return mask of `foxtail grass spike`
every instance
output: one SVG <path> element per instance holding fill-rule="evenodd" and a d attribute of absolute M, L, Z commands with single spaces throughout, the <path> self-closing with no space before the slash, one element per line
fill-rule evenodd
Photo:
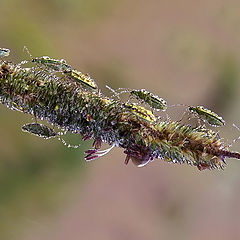
<path fill-rule="evenodd" d="M 117 100 L 104 96 L 99 89 L 92 91 L 82 87 L 74 81 L 70 81 L 64 69 L 59 68 L 57 75 L 53 71 L 42 67 L 40 62 L 29 68 L 24 68 L 22 64 L 18 65 L 5 61 L 4 58 L 0 60 L 0 102 L 9 108 L 15 110 L 32 115 L 36 119 L 45 120 L 54 127 L 60 128 L 65 132 L 71 132 L 75 134 L 79 134 L 83 140 L 94 139 L 93 149 L 86 151 L 85 161 L 89 161 L 102 156 L 109 152 L 114 147 L 118 147 L 123 148 L 126 155 L 125 163 L 127 164 L 131 159 L 136 166 L 143 166 L 155 159 L 161 159 L 166 162 L 171 163 L 186 164 L 196 166 L 199 170 L 210 169 L 223 169 L 227 158 L 233 158 L 240 159 L 240 153 L 230 151 L 223 139 L 219 138 L 219 134 L 210 129 L 207 129 L 204 125 L 196 127 L 169 120 L 165 121 L 161 121 L 148 110 L 142 107 L 135 105 L 130 105 L 118 99 Z M 111 147 L 108 149 L 100 151 L 101 143 L 108 143 Z M 26 128 L 30 132 L 34 130 Z M 33 126 L 43 126 L 41 125 L 30 125 Z M 41 131 L 46 130 L 41 127 Z"/>

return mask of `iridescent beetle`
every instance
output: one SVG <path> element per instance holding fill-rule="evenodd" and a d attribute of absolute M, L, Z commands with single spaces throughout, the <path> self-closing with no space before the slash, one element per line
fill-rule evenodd
<path fill-rule="evenodd" d="M 10 50 L 5 48 L 0 48 L 0 57 L 4 57 L 9 56 L 10 52 Z"/>
<path fill-rule="evenodd" d="M 129 111 L 135 115 L 135 116 L 140 117 L 140 118 L 149 122 L 156 122 L 157 119 L 156 118 L 152 113 L 152 112 L 148 110 L 143 107 L 133 104 L 124 103 L 123 106 L 128 109 L 131 110 Z"/>
<path fill-rule="evenodd" d="M 82 72 L 75 70 L 71 70 L 69 71 L 64 71 L 63 73 L 67 76 L 72 80 L 79 84 L 84 88 L 91 91 L 97 91 L 98 87 L 94 80 L 87 74 L 83 74 Z"/>
<path fill-rule="evenodd" d="M 217 127 L 224 126 L 225 124 L 225 122 L 222 117 L 219 116 L 215 113 L 208 109 L 203 107 L 204 106 L 200 106 L 192 107 L 194 106 L 189 106 L 188 109 L 189 112 L 196 116 L 203 121 L 208 123 L 209 125 Z"/>
<path fill-rule="evenodd" d="M 130 91 L 130 95 L 136 98 L 136 99 L 144 101 L 147 104 L 152 108 L 156 110 L 160 110 L 165 111 L 167 108 L 167 103 L 164 99 L 157 96 L 151 93 L 144 89 L 140 89 L 142 90 L 134 90 Z"/>

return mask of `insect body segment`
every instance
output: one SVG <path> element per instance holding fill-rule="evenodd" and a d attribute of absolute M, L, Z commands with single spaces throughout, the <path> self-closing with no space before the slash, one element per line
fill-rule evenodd
<path fill-rule="evenodd" d="M 56 59 L 51 59 L 51 58 L 47 56 L 44 56 L 39 58 L 34 58 L 33 57 L 32 62 L 41 64 L 50 69 L 52 69 L 56 71 L 67 71 L 71 70 L 71 66 L 67 64 L 65 60 L 63 59 L 58 60 Z"/>
<path fill-rule="evenodd" d="M 217 127 L 219 127 L 225 125 L 225 122 L 222 117 L 218 116 L 217 114 L 208 109 L 207 109 L 202 106 L 195 106 L 197 107 L 190 106 L 189 108 L 188 106 L 188 111 L 201 119 L 206 122 L 210 125 Z"/>
<path fill-rule="evenodd" d="M 152 112 L 148 110 L 143 107 L 137 105 L 131 104 L 129 104 L 125 103 L 124 106 L 125 107 L 130 110 L 130 112 L 139 117 L 149 122 L 154 122 L 156 121 L 156 117 L 152 114 Z"/>
<path fill-rule="evenodd" d="M 58 134 L 51 128 L 45 125 L 37 123 L 29 123 L 22 126 L 22 128 L 23 131 L 30 133 L 34 135 L 36 135 L 43 138 L 48 139 L 52 137 L 56 137 Z"/>
<path fill-rule="evenodd" d="M 99 88 L 98 87 L 94 80 L 87 74 L 83 74 L 83 73 L 76 70 L 72 70 L 70 71 L 66 71 L 63 73 L 69 77 L 69 78 L 78 83 L 84 88 L 91 91 L 95 91 Z"/>
<path fill-rule="evenodd" d="M 5 48 L 0 48 L 0 57 L 4 57 L 9 56 L 10 52 L 10 50 Z"/>
<path fill-rule="evenodd" d="M 167 102 L 163 99 L 149 92 L 144 89 L 140 89 L 142 90 L 133 90 L 130 92 L 131 96 L 132 96 L 138 99 L 138 100 L 142 100 L 151 107 L 157 110 L 160 110 L 165 111 L 167 108 Z"/>

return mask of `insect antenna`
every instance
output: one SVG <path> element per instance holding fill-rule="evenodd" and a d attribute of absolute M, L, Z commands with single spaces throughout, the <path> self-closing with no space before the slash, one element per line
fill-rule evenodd
<path fill-rule="evenodd" d="M 30 52 L 26 46 L 24 46 L 23 49 L 24 52 L 25 50 L 31 59 L 32 62 L 33 58 Z"/>
<path fill-rule="evenodd" d="M 169 108 L 172 107 L 180 107 L 178 106 L 185 107 L 189 107 L 189 105 L 183 104 L 173 104 L 168 106 Z"/>
<path fill-rule="evenodd" d="M 179 123 L 183 121 L 183 120 L 187 113 L 188 115 L 187 121 L 188 120 L 190 120 L 192 116 L 189 115 L 189 110 L 188 112 L 185 108 L 185 110 L 181 116 L 180 120 L 176 121 L 178 122 L 179 122 Z M 168 108 L 177 107 L 184 107 L 188 108 L 191 106 L 184 104 L 171 104 L 173 105 L 169 105 Z"/>
<path fill-rule="evenodd" d="M 236 142 L 240 140 L 240 136 L 232 140 L 232 143 L 227 146 L 229 148 L 233 146 Z M 233 127 L 236 128 L 240 133 L 240 128 L 235 124 L 233 122 Z"/>
<path fill-rule="evenodd" d="M 33 58 L 34 59 L 29 50 L 25 45 L 23 48 L 23 51 L 26 51 L 29 56 L 31 60 L 31 62 L 33 62 Z M 20 66 L 24 64 L 30 62 L 26 60 L 27 61 L 23 61 L 19 63 L 19 67 Z M 34 69 L 34 73 L 37 73 L 35 71 Z"/>

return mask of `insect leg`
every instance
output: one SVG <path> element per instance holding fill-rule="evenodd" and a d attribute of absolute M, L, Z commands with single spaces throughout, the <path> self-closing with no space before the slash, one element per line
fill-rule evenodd
<path fill-rule="evenodd" d="M 64 145 L 68 147 L 68 148 L 72 148 L 76 149 L 80 147 L 82 145 L 80 144 L 76 145 L 72 145 L 66 142 L 66 141 L 61 137 L 67 133 L 65 132 L 60 132 L 58 135 L 58 140 L 62 142 L 63 144 Z"/>
<path fill-rule="evenodd" d="M 119 93 L 117 93 L 114 89 L 107 85 L 106 86 L 107 90 L 108 89 L 114 94 L 113 97 L 117 96 L 120 101 Z"/>
<path fill-rule="evenodd" d="M 119 88 L 116 90 L 115 90 L 109 86 L 107 85 L 106 84 L 106 88 L 110 90 L 112 93 L 113 91 L 113 96 L 111 97 L 117 97 L 119 101 L 120 100 L 121 100 L 119 96 L 120 95 L 123 93 L 127 93 L 131 90 L 124 88 Z M 119 92 L 116 91 L 119 90 L 123 90 Z"/>
<path fill-rule="evenodd" d="M 232 143 L 227 146 L 228 148 L 232 147 L 232 145 L 236 143 L 236 142 L 240 140 L 240 136 L 238 137 L 232 141 Z M 233 123 L 233 127 L 235 127 L 240 133 L 240 128 L 234 124 Z"/>

